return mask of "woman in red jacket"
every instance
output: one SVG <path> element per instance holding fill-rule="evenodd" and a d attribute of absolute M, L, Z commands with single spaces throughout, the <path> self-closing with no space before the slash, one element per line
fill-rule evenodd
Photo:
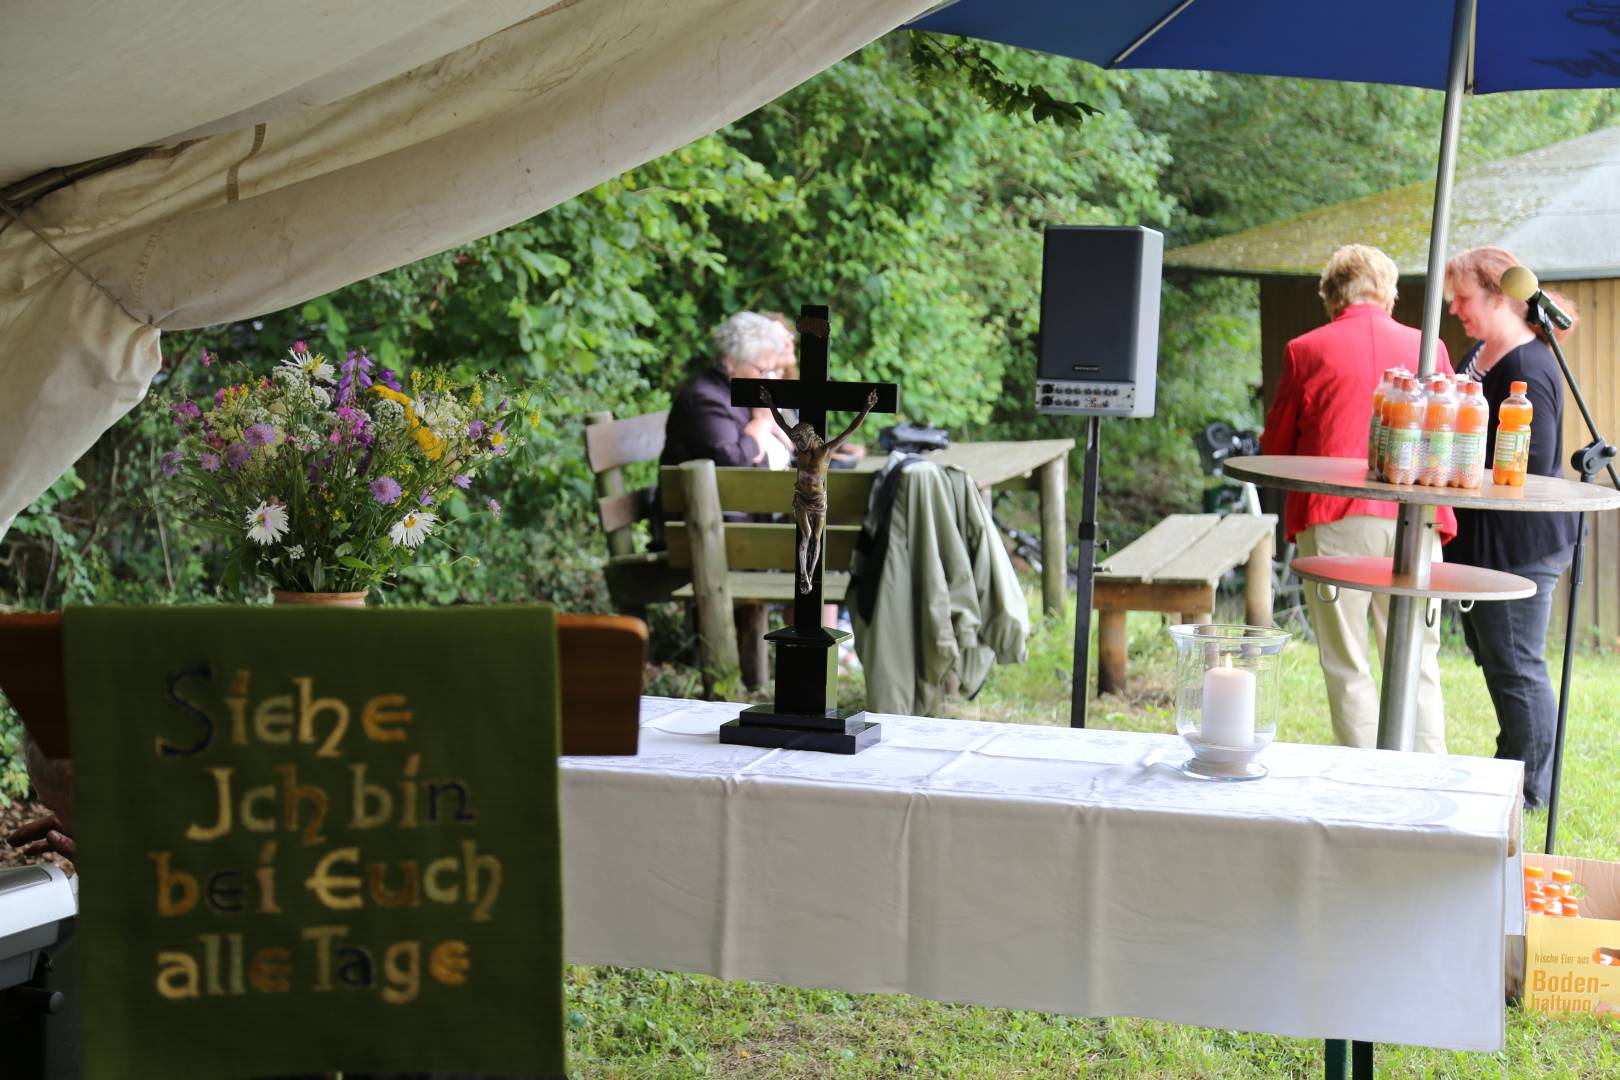
<path fill-rule="evenodd" d="M 1397 267 L 1382 251 L 1365 245 L 1348 245 L 1333 253 L 1322 272 L 1319 290 L 1331 322 L 1288 343 L 1275 399 L 1268 414 L 1261 442 L 1263 453 L 1356 458 L 1365 462 L 1373 395 L 1384 371 L 1393 367 L 1418 368 L 1420 330 L 1398 323 L 1390 316 L 1396 297 Z M 1318 643 L 1336 740 L 1346 746 L 1376 747 L 1380 695 L 1371 673 L 1368 646 L 1368 610 L 1381 659 L 1386 641 L 1388 599 L 1384 595 L 1343 589 L 1330 604 L 1308 584 L 1304 596 Z M 1393 556 L 1397 503 L 1290 491 L 1285 506 L 1285 535 L 1303 555 Z M 1445 753 L 1443 700 L 1438 676 L 1439 619 L 1427 625 L 1423 647 L 1414 749 Z M 1442 507 L 1427 540 L 1433 561 L 1440 561 L 1440 542 L 1456 535 L 1456 519 L 1451 509 Z M 1436 372 L 1451 373 L 1445 346 L 1437 341 Z"/>

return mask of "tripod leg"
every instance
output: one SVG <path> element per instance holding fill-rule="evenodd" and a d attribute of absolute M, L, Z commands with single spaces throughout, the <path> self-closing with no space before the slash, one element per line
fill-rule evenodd
<path fill-rule="evenodd" d="M 1584 567 L 1584 537 L 1587 521 L 1583 513 L 1574 546 L 1570 573 L 1564 644 L 1557 715 L 1552 759 L 1547 828 L 1544 850 L 1546 854 L 1554 854 L 1561 773 L 1574 654 L 1578 643 L 1576 636 L 1580 594 Z M 1589 483 L 1592 478 L 1589 473 L 1582 478 Z"/>
<path fill-rule="evenodd" d="M 1100 416 L 1088 417 L 1082 491 L 1082 510 L 1078 528 L 1076 607 L 1071 699 L 1071 727 L 1085 728 L 1088 691 L 1088 668 L 1093 596 L 1093 580 L 1096 545 L 1096 508 L 1099 478 Z"/>

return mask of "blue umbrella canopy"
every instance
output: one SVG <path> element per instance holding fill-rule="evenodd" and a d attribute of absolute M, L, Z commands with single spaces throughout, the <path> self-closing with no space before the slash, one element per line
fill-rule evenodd
<path fill-rule="evenodd" d="M 1191 69 L 1446 88 L 1455 4 L 1450 0 L 1364 0 L 1351 4 L 1273 0 L 1117 0 L 1089 5 L 1068 0 L 957 0 L 916 21 L 915 28 L 993 41 L 1085 60 L 1103 67 Z M 1515 90 L 1604 88 L 1620 84 L 1620 5 L 1599 0 L 1524 3 L 1520 0 L 1477 0 L 1469 44 L 1467 89 L 1478 94 Z"/>

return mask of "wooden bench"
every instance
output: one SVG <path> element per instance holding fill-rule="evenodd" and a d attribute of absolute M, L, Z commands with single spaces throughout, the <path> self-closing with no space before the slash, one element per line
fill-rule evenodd
<path fill-rule="evenodd" d="M 795 473 L 740 467 L 718 467 L 706 460 L 661 467 L 659 488 L 665 513 L 684 520 L 667 522 L 666 531 L 670 567 L 690 573 L 690 583 L 674 591 L 678 599 L 696 599 L 702 664 L 707 672 L 740 669 L 749 688 L 763 687 L 768 670 L 766 604 L 789 604 L 794 599 L 797 532 L 793 522 L 724 521 L 724 513 L 789 514 Z M 823 543 L 823 598 L 829 603 L 843 602 L 848 589 L 850 559 L 866 512 L 873 472 L 835 469 L 827 475 L 828 514 Z M 734 622 L 731 613 L 735 607 L 744 614 Z"/>
<path fill-rule="evenodd" d="M 667 411 L 663 411 L 615 421 L 609 411 L 587 414 L 585 433 L 587 461 L 596 479 L 599 520 L 605 534 L 609 556 L 603 570 L 612 603 L 618 611 L 643 617 L 648 604 L 676 601 L 675 591 L 690 582 L 690 573 L 672 568 L 667 553 L 637 550 L 634 526 L 652 516 L 654 490 L 652 485 L 631 489 L 625 473 L 626 467 L 657 460 L 663 450 Z"/>
<path fill-rule="evenodd" d="M 1207 622 L 1213 618 L 1216 587 L 1223 574 L 1246 562 L 1246 621 L 1252 625 L 1272 625 L 1271 565 L 1276 515 L 1202 515 L 1180 514 L 1169 516 L 1105 562 L 1094 577 L 1093 607 L 1099 612 L 1098 649 L 1098 692 L 1116 692 L 1124 688 L 1126 669 L 1126 614 L 1130 611 L 1158 611 L 1178 616 L 1185 622 Z"/>

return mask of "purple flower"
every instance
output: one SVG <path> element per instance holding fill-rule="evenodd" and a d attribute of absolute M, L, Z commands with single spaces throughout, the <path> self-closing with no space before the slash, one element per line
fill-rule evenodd
<path fill-rule="evenodd" d="M 497 407 L 497 411 L 505 411 L 509 405 L 509 398 L 504 396 L 502 397 Z"/>
<path fill-rule="evenodd" d="M 453 476 L 451 481 L 454 486 L 464 490 L 469 489 L 471 484 L 471 478 L 466 474 L 458 474 Z"/>
<path fill-rule="evenodd" d="M 474 441 L 482 439 L 484 433 L 485 427 L 484 423 L 480 420 L 475 419 L 469 423 L 467 431 L 468 438 Z"/>
<path fill-rule="evenodd" d="M 420 506 L 425 507 L 431 506 L 434 501 L 433 497 L 430 492 L 425 491 L 421 493 L 418 501 Z"/>
<path fill-rule="evenodd" d="M 183 401 L 171 406 L 174 422 L 178 427 L 185 428 L 190 420 L 199 418 L 201 414 L 196 404 L 190 401 Z"/>
<path fill-rule="evenodd" d="M 292 349 L 294 352 L 305 353 L 309 352 L 307 344 L 304 340 L 296 340 L 293 344 Z"/>
<path fill-rule="evenodd" d="M 199 458 L 199 464 L 204 471 L 211 473 L 219 471 L 221 464 L 221 459 L 219 455 L 204 451 Z"/>
<path fill-rule="evenodd" d="M 502 510 L 501 504 L 493 498 L 488 501 L 488 508 L 493 515 L 498 516 L 501 514 Z"/>
<path fill-rule="evenodd" d="M 382 505 L 391 505 L 400 499 L 402 492 L 401 488 L 397 481 L 390 477 L 380 477 L 370 483 L 370 490 L 373 500 Z"/>
<path fill-rule="evenodd" d="M 207 367 L 211 366 L 215 358 L 204 348 L 201 352 L 200 359 L 202 366 Z"/>
<path fill-rule="evenodd" d="M 161 469 L 165 477 L 171 477 L 177 474 L 182 457 L 181 451 L 173 450 L 162 455 L 161 462 Z"/>
<path fill-rule="evenodd" d="M 226 465 L 233 470 L 238 470 L 250 460 L 253 451 L 243 442 L 234 442 L 226 449 L 225 458 Z"/>
<path fill-rule="evenodd" d="M 348 352 L 346 360 L 339 365 L 341 374 L 338 386 L 337 399 L 340 405 L 346 405 L 353 398 L 356 385 L 362 389 L 368 388 L 374 384 L 369 373 L 374 364 L 363 349 L 358 352 L 352 350 Z"/>
<path fill-rule="evenodd" d="M 276 438 L 276 432 L 270 425 L 263 423 L 256 423 L 245 429 L 243 433 L 245 441 L 251 446 L 260 447 L 272 445 Z"/>
<path fill-rule="evenodd" d="M 398 392 L 404 392 L 393 369 L 381 369 L 376 380 L 386 386 Z"/>

